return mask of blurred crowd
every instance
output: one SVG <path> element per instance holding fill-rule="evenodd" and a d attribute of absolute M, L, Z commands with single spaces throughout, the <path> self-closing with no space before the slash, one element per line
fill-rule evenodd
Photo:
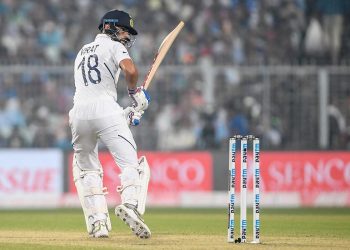
<path fill-rule="evenodd" d="M 68 63 L 73 60 L 82 43 L 91 41 L 97 33 L 97 23 L 105 12 L 113 8 L 124 9 L 131 13 L 135 20 L 135 26 L 140 32 L 138 46 L 133 51 L 136 61 L 142 63 L 149 60 L 162 38 L 180 19 L 186 21 L 186 29 L 181 40 L 177 45 L 173 63 L 195 64 L 202 55 L 211 55 L 216 63 L 225 64 L 261 64 L 346 63 L 350 52 L 347 40 L 350 32 L 347 23 L 350 4 L 347 0 L 215 0 L 194 1 L 150 0 L 145 1 L 127 0 L 116 1 L 112 0 L 97 1 L 91 0 L 37 0 L 27 1 L 3 0 L 0 4 L 0 31 L 1 35 L 0 54 L 2 61 L 13 63 Z"/>
<path fill-rule="evenodd" d="M 135 27 L 139 32 L 135 45 L 130 52 L 137 65 L 149 65 L 161 41 L 180 19 L 186 21 L 186 26 L 163 64 L 188 66 L 191 72 L 172 72 L 157 75 L 157 89 L 151 91 L 154 101 L 144 118 L 142 128 L 134 130 L 140 148 L 169 150 L 184 149 L 204 149 L 217 148 L 225 144 L 229 135 L 253 133 L 265 137 L 266 148 L 297 148 L 301 146 L 288 143 L 297 135 L 290 132 L 287 123 L 295 117 L 288 117 L 294 109 L 301 108 L 291 94 L 290 109 L 278 109 L 284 96 L 271 102 L 278 107 L 272 110 L 268 121 L 261 121 L 263 102 L 258 96 L 262 93 L 260 80 L 237 79 L 238 75 L 231 70 L 215 72 L 214 104 L 202 90 L 207 80 L 196 66 L 203 64 L 203 59 L 210 59 L 210 65 L 236 66 L 255 65 L 348 65 L 350 56 L 350 32 L 349 19 L 350 0 L 205 0 L 201 1 L 147 0 L 143 1 L 131 0 L 103 0 L 36 0 L 28 1 L 4 0 L 0 3 L 0 65 L 55 65 L 59 68 L 64 68 L 64 72 L 26 71 L 10 74 L 0 69 L 0 147 L 59 147 L 65 149 L 71 149 L 67 113 L 71 106 L 74 87 L 71 67 L 76 54 L 82 45 L 94 39 L 101 16 L 108 10 L 116 8 L 128 11 L 135 18 Z M 349 123 L 346 108 L 350 94 L 345 84 L 339 89 L 347 94 L 334 106 L 338 113 L 330 107 L 329 114 L 336 122 L 331 122 L 333 131 L 343 139 L 329 139 L 335 141 L 334 148 L 346 148 L 349 140 L 344 138 Z M 276 88 L 271 90 L 271 95 L 278 89 L 277 97 L 287 90 L 283 86 L 284 80 L 276 79 Z M 302 148 L 317 148 L 316 134 Z M 123 106 L 128 105 L 127 95 L 123 89 L 119 99 Z M 289 83 L 297 88 L 299 83 L 308 79 L 292 79 Z M 252 89 L 256 96 L 246 96 Z M 318 133 L 314 130 L 305 131 L 299 133 Z M 339 123 L 339 114 L 344 118 Z"/>

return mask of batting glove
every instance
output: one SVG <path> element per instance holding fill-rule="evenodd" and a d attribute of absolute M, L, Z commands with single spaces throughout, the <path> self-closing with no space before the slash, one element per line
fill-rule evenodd
<path fill-rule="evenodd" d="M 128 89 L 129 96 L 132 98 L 132 105 L 135 109 L 137 111 L 143 111 L 147 109 L 151 99 L 150 95 L 147 90 L 146 90 L 142 87 L 138 87 L 135 89 Z"/>
<path fill-rule="evenodd" d="M 141 120 L 143 113 L 144 115 L 144 111 L 140 110 L 141 111 L 136 111 L 134 107 L 128 107 L 123 110 L 123 114 L 125 118 L 127 121 L 128 125 L 136 126 L 140 124 L 140 118 Z"/>

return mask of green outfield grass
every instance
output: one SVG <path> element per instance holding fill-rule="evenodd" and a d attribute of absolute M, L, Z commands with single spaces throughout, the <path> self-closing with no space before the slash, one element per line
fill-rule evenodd
<path fill-rule="evenodd" d="M 152 238 L 147 240 L 141 240 L 132 235 L 128 228 L 115 217 L 111 210 L 113 229 L 108 239 L 94 239 L 87 236 L 81 210 L 60 210 L 6 211 L 0 210 L 0 249 L 143 249 L 271 249 L 350 249 L 350 208 L 329 209 L 316 209 L 263 209 L 261 216 L 261 238 L 262 244 L 257 245 L 249 244 L 232 244 L 226 243 L 227 225 L 227 214 L 225 209 L 149 209 L 144 217 L 152 232 Z M 251 237 L 251 223 L 249 223 L 248 236 Z"/>

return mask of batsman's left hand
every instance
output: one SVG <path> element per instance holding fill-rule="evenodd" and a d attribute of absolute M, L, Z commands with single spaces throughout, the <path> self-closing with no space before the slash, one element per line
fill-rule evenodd
<path fill-rule="evenodd" d="M 140 118 L 141 120 L 143 113 L 144 115 L 144 111 L 140 110 L 141 111 L 136 111 L 134 107 L 128 107 L 123 110 L 123 112 L 124 116 L 127 121 L 128 125 L 136 126 L 140 124 Z"/>
<path fill-rule="evenodd" d="M 132 105 L 135 109 L 137 111 L 143 111 L 147 109 L 151 100 L 151 99 L 150 95 L 148 91 L 142 87 L 138 87 L 135 89 L 128 89 L 129 96 L 132 98 Z"/>

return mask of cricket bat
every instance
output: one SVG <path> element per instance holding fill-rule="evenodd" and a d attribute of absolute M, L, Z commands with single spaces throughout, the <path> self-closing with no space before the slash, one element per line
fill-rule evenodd
<path fill-rule="evenodd" d="M 184 22 L 180 20 L 180 22 L 163 40 L 154 59 L 153 63 L 148 73 L 145 78 L 143 85 L 144 89 L 148 89 L 152 80 L 153 79 L 156 72 L 161 63 L 175 39 L 184 26 Z"/>

